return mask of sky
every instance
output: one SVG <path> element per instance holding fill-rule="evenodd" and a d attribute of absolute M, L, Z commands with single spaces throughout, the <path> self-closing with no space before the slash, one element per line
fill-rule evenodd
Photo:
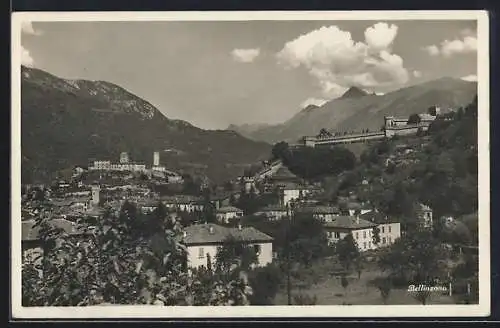
<path fill-rule="evenodd" d="M 442 21 L 216 21 L 48 22 L 23 23 L 21 41 L 22 49 L 21 60 L 24 65 L 41 69 L 60 77 L 70 79 L 102 80 L 114 83 L 150 102 L 169 118 L 185 120 L 203 129 L 225 129 L 230 124 L 261 123 L 275 124 L 286 121 L 308 104 L 320 104 L 339 96 L 353 85 L 370 92 L 382 94 L 407 86 L 447 76 L 472 80 L 477 80 L 477 22 L 472 20 Z"/>

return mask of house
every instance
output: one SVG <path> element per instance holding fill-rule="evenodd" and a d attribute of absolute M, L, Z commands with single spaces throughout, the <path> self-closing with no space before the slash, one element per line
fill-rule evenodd
<path fill-rule="evenodd" d="M 149 200 L 145 200 L 137 203 L 137 206 L 143 214 L 147 214 L 153 212 L 158 206 L 158 201 Z"/>
<path fill-rule="evenodd" d="M 342 213 L 349 216 L 361 215 L 369 212 L 372 211 L 372 207 L 368 204 L 364 203 L 352 202 L 348 202 L 340 205 Z"/>
<path fill-rule="evenodd" d="M 360 218 L 360 216 L 337 216 L 333 221 L 324 223 L 325 228 L 329 242 L 332 245 L 344 238 L 351 233 L 360 251 L 372 250 L 380 247 L 387 246 L 395 242 L 396 239 L 400 237 L 400 224 L 396 222 L 385 221 L 385 216 L 381 223 L 374 222 L 377 221 L 374 217 L 373 221 Z M 373 228 L 376 228 L 377 226 L 379 230 L 380 242 L 375 245 L 373 238 Z"/>
<path fill-rule="evenodd" d="M 329 222 L 333 221 L 336 217 L 341 215 L 341 211 L 337 207 L 320 205 L 315 205 L 311 206 L 300 207 L 295 210 L 296 214 L 297 213 L 311 214 L 314 218 L 323 222 Z"/>
<path fill-rule="evenodd" d="M 269 205 L 262 208 L 254 214 L 258 216 L 263 216 L 272 221 L 279 220 L 285 217 L 289 214 L 288 210 L 285 206 L 277 205 Z"/>
<path fill-rule="evenodd" d="M 166 208 L 171 209 L 177 210 L 183 212 L 190 212 L 203 211 L 204 207 L 203 200 L 199 197 L 187 195 L 174 195 L 176 196 L 171 196 L 161 197 L 161 201 L 165 206 Z"/>
<path fill-rule="evenodd" d="M 231 236 L 255 249 L 258 259 L 257 266 L 264 266 L 272 262 L 273 255 L 272 244 L 273 238 L 252 227 L 243 227 L 239 224 L 237 228 L 230 228 L 211 223 L 207 224 L 196 224 L 189 226 L 184 229 L 181 242 L 187 247 L 187 259 L 188 267 L 196 268 L 202 266 L 207 266 L 207 259 L 209 254 L 214 266 L 218 249 Z"/>
<path fill-rule="evenodd" d="M 214 209 L 218 209 L 222 207 L 230 206 L 230 204 L 231 198 L 234 193 L 233 192 L 225 191 L 220 191 L 222 192 L 217 192 L 211 195 L 210 196 L 210 200 L 211 204 L 216 208 Z"/>
<path fill-rule="evenodd" d="M 379 233 L 380 241 L 378 245 L 374 245 L 376 248 L 390 245 L 394 243 L 397 239 L 401 237 L 401 224 L 395 220 L 390 218 L 386 215 L 375 210 L 360 215 L 360 219 L 362 219 L 378 224 Z"/>
<path fill-rule="evenodd" d="M 432 229 L 433 225 L 433 212 L 431 208 L 424 204 L 420 203 L 416 205 L 415 211 L 418 222 L 419 227 L 425 229 Z"/>
<path fill-rule="evenodd" d="M 22 222 L 21 240 L 22 250 L 22 255 L 23 263 L 30 261 L 40 262 L 46 249 L 49 245 L 45 244 L 41 239 L 40 232 L 40 226 L 36 226 L 36 220 L 27 220 Z M 49 223 L 53 228 L 62 229 L 64 233 L 66 233 L 69 238 L 81 236 L 85 233 L 79 229 L 75 223 L 64 219 L 52 219 Z"/>
<path fill-rule="evenodd" d="M 376 223 L 360 219 L 359 216 L 337 216 L 333 221 L 324 223 L 324 226 L 327 233 L 328 243 L 332 245 L 344 238 L 351 233 L 360 251 L 368 250 L 373 248 L 372 237 L 372 229 L 378 225 Z"/>
<path fill-rule="evenodd" d="M 242 217 L 244 212 L 240 209 L 232 206 L 226 206 L 220 208 L 216 210 L 216 215 L 217 219 L 219 222 L 228 223 L 233 219 Z"/>

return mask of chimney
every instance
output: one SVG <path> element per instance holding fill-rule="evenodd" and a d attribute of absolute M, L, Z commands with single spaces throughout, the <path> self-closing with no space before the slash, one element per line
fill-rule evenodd
<path fill-rule="evenodd" d="M 209 233 L 212 234 L 214 233 L 213 225 L 212 227 L 210 224 L 209 229 Z"/>
<path fill-rule="evenodd" d="M 242 227 L 241 223 L 238 223 L 238 227 L 237 225 L 239 231 L 243 230 L 242 229 Z"/>
<path fill-rule="evenodd" d="M 187 232 L 185 231 L 183 231 L 183 238 L 186 238 L 187 236 Z"/>
<path fill-rule="evenodd" d="M 359 224 L 360 218 L 359 220 L 359 215 L 357 215 L 356 218 L 356 224 Z"/>

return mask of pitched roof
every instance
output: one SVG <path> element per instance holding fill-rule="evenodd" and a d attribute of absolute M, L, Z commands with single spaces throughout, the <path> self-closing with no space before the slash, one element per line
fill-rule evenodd
<path fill-rule="evenodd" d="M 420 203 L 416 205 L 416 210 L 419 211 L 432 211 L 432 209 L 428 206 L 424 204 Z"/>
<path fill-rule="evenodd" d="M 372 211 L 362 214 L 359 217 L 364 220 L 380 224 L 385 223 L 390 223 L 395 221 L 391 219 L 386 215 L 380 212 L 372 210 Z"/>
<path fill-rule="evenodd" d="M 190 195 L 177 195 L 173 196 L 165 196 L 161 197 L 161 201 L 164 202 L 177 204 L 182 203 L 192 203 L 201 202 L 203 198 L 199 197 Z"/>
<path fill-rule="evenodd" d="M 271 177 L 271 179 L 279 180 L 284 179 L 284 180 L 289 179 L 297 179 L 298 177 L 293 173 L 285 166 L 281 166 Z"/>
<path fill-rule="evenodd" d="M 258 210 L 258 212 L 276 211 L 287 211 L 287 208 L 283 206 L 279 205 L 268 205 Z"/>
<path fill-rule="evenodd" d="M 318 214 L 340 214 L 340 210 L 337 207 L 320 205 L 314 205 L 312 206 L 307 206 L 299 208 L 297 208 L 296 212 L 302 212 Z"/>
<path fill-rule="evenodd" d="M 246 242 L 263 241 L 271 242 L 273 238 L 263 233 L 252 227 L 244 227 L 240 230 L 237 228 L 230 228 L 210 223 L 208 224 L 197 224 L 186 227 L 183 231 L 187 234 L 182 240 L 183 243 L 187 245 L 194 244 L 222 244 L 228 237 L 233 236 L 238 239 Z M 212 228 L 212 233 L 210 229 L 210 228 Z"/>
<path fill-rule="evenodd" d="M 33 220 L 22 221 L 22 241 L 26 241 L 37 240 L 39 239 L 40 226 L 35 226 L 35 221 Z M 75 235 L 83 233 L 81 230 L 79 230 L 76 224 L 70 221 L 63 219 L 53 219 L 48 223 L 55 228 L 59 228 L 64 230 L 64 232 L 71 235 Z"/>
<path fill-rule="evenodd" d="M 359 221 L 357 221 L 357 217 L 353 216 L 338 216 L 334 217 L 333 221 L 324 223 L 325 228 L 334 228 L 351 229 L 355 230 L 356 229 L 360 229 L 371 228 L 377 226 L 375 223 L 359 218 Z"/>
<path fill-rule="evenodd" d="M 222 213 L 237 212 L 242 212 L 242 210 L 238 208 L 231 206 L 225 206 L 227 207 L 222 207 L 217 210 L 218 213 Z"/>

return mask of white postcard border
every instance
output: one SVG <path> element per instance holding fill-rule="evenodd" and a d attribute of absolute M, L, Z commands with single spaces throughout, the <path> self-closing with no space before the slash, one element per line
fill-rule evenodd
<path fill-rule="evenodd" d="M 12 57 L 12 109 L 11 124 L 12 128 L 11 171 L 11 312 L 14 319 L 27 319 L 44 318 L 48 319 L 139 318 L 271 318 L 321 317 L 337 318 L 354 317 L 358 318 L 369 317 L 453 317 L 486 316 L 490 314 L 490 223 L 489 96 L 489 24 L 487 11 L 311 11 L 307 12 L 293 11 L 197 12 L 19 12 L 12 15 L 11 49 Z M 387 306 L 379 305 L 285 306 L 207 307 L 157 306 L 105 306 L 83 307 L 22 307 L 21 302 L 21 152 L 20 78 L 21 74 L 21 23 L 32 21 L 237 21 L 240 20 L 422 20 L 477 20 L 478 40 L 478 133 L 478 141 L 479 218 L 479 305 L 397 305 Z"/>

